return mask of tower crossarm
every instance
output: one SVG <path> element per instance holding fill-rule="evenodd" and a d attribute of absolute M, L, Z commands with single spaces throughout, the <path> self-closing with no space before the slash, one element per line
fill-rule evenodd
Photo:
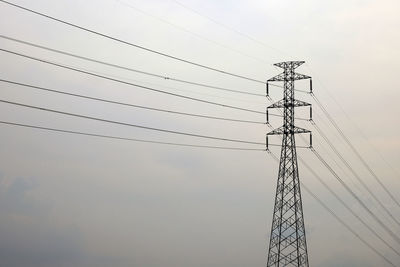
<path fill-rule="evenodd" d="M 285 102 L 283 99 L 267 107 L 269 109 L 277 108 L 294 107 L 311 106 L 311 104 L 300 100 L 294 100 L 292 104 L 292 102 Z"/>
<path fill-rule="evenodd" d="M 306 129 L 295 126 L 294 125 L 293 130 L 287 131 L 284 130 L 286 129 L 282 126 L 266 134 L 269 135 L 275 135 L 292 134 L 298 134 L 311 133 L 311 131 Z"/>
<path fill-rule="evenodd" d="M 268 82 L 283 81 L 285 81 L 285 74 L 283 73 L 277 75 L 272 78 L 268 79 L 267 83 Z M 306 75 L 297 73 L 293 73 L 293 77 L 290 79 L 296 80 L 311 79 L 311 77 Z M 287 80 L 287 77 L 286 78 Z"/>

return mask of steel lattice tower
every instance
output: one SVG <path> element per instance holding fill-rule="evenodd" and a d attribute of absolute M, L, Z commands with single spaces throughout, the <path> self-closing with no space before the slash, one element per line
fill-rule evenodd
<path fill-rule="evenodd" d="M 310 91 L 312 86 L 311 77 L 296 73 L 293 71 L 305 61 L 290 61 L 275 64 L 274 65 L 284 69 L 283 73 L 276 76 L 267 81 L 267 98 L 268 96 L 268 82 L 284 82 L 284 95 L 283 99 L 273 104 L 267 108 L 267 123 L 268 121 L 268 109 L 277 108 L 283 109 L 283 125 L 267 134 L 267 150 L 268 148 L 268 136 L 275 135 L 283 135 L 278 178 L 269 247 L 267 266 L 309 266 L 307 250 L 305 227 L 304 222 L 298 168 L 295 138 L 295 134 L 302 133 L 310 133 L 310 147 L 311 145 L 311 132 L 307 130 L 295 126 L 295 107 L 306 106 L 310 106 L 310 120 L 311 118 L 311 104 L 294 99 L 295 90 L 294 85 L 295 80 L 310 79 Z"/>

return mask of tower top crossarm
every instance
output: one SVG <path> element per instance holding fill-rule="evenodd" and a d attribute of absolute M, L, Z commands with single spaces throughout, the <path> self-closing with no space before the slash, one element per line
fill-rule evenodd
<path fill-rule="evenodd" d="M 273 65 L 284 69 L 290 68 L 293 69 L 295 69 L 301 65 L 305 63 L 305 61 L 287 61 L 285 62 L 276 63 Z"/>
<path fill-rule="evenodd" d="M 304 61 L 288 61 L 284 62 L 280 62 L 273 65 L 284 69 L 285 71 L 289 70 L 293 73 L 290 76 L 291 80 L 294 80 L 311 79 L 311 77 L 306 75 L 300 74 L 293 71 L 295 69 L 304 63 Z M 266 82 L 287 81 L 284 79 L 288 79 L 288 75 L 285 75 L 285 72 L 268 79 L 268 81 Z"/>

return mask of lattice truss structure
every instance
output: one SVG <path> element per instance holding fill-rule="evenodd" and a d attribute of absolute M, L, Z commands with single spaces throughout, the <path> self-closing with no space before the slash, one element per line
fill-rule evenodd
<path fill-rule="evenodd" d="M 301 128 L 295 126 L 295 107 L 310 106 L 311 111 L 311 104 L 294 99 L 294 84 L 296 80 L 309 79 L 311 84 L 311 77 L 296 73 L 293 71 L 305 61 L 290 61 L 275 64 L 273 65 L 283 68 L 284 72 L 268 80 L 267 85 L 271 82 L 284 82 L 284 98 L 266 109 L 278 108 L 283 109 L 283 125 L 267 134 L 267 147 L 268 145 L 268 136 L 275 135 L 283 135 L 277 186 L 269 246 L 267 266 L 309 266 L 307 250 L 306 237 L 303 213 L 296 149 L 295 134 L 302 133 L 310 133 L 310 147 L 311 145 L 311 132 L 305 129 Z"/>

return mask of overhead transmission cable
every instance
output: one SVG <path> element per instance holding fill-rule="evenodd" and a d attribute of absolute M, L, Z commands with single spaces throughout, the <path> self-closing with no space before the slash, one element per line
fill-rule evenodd
<path fill-rule="evenodd" d="M 249 109 L 233 106 L 201 99 L 187 96 L 170 92 L 141 85 L 109 77 L 91 72 L 82 70 L 77 68 L 67 66 L 57 63 L 52 62 L 47 60 L 41 59 L 24 54 L 9 50 L 0 48 L 0 52 L 1 51 L 18 56 L 30 59 L 36 61 L 66 69 L 92 76 L 103 79 L 135 87 L 155 92 L 169 95 L 186 99 L 195 101 L 224 107 L 233 109 L 265 115 L 265 112 Z M 278 116 L 280 115 L 275 115 Z"/>
<path fill-rule="evenodd" d="M 387 160 L 382 154 L 376 147 L 372 142 L 370 142 L 364 133 L 356 124 L 348 115 L 349 114 L 345 113 L 346 117 L 348 117 L 348 118 L 357 131 L 358 131 L 363 138 L 369 145 L 369 147 L 372 147 L 374 152 L 378 154 L 382 161 L 386 162 L 385 163 L 392 171 L 398 178 L 400 178 L 400 174 Z"/>
<path fill-rule="evenodd" d="M 185 59 L 152 49 L 148 48 L 147 47 L 130 42 L 108 35 L 97 31 L 86 28 L 70 22 L 65 21 L 49 15 L 18 5 L 4 0 L 0 0 L 2 2 L 9 5 L 32 13 L 46 18 L 69 26 L 100 36 L 107 39 L 111 40 L 130 46 L 149 52 L 165 57 L 169 58 L 192 65 L 202 68 L 221 73 L 230 76 L 250 81 L 265 85 L 266 81 L 261 80 L 237 74 L 223 70 L 212 67 L 199 63 L 189 60 Z M 273 86 L 282 88 L 282 86 L 271 84 Z M 303 92 L 308 93 L 308 92 L 301 90 L 294 90 Z"/>
<path fill-rule="evenodd" d="M 398 251 L 391 245 L 385 240 L 371 227 L 359 216 L 348 206 L 346 202 L 341 199 L 338 194 L 333 191 L 329 186 L 300 156 L 298 156 L 300 162 L 310 171 L 327 190 L 332 194 L 333 194 L 336 199 L 351 213 L 372 233 L 379 239 L 387 246 L 398 255 L 400 256 L 400 252 Z M 274 154 L 270 151 L 268 151 L 275 160 L 279 161 L 275 154 Z M 299 136 L 303 138 L 304 141 L 304 139 L 302 135 Z"/>
<path fill-rule="evenodd" d="M 199 134 L 190 133 L 173 130 L 164 129 L 147 126 L 129 123 L 122 122 L 84 115 L 57 110 L 43 107 L 25 104 L 6 100 L 0 99 L 0 102 L 12 105 L 33 109 L 55 113 L 70 116 L 86 119 L 98 121 L 108 123 L 137 128 L 148 130 L 161 132 L 173 134 L 182 135 L 200 138 L 209 139 L 232 142 L 249 144 L 258 145 L 265 145 L 265 143 L 244 140 L 224 138 Z"/>
<path fill-rule="evenodd" d="M 334 152 L 333 156 L 321 143 L 319 144 L 322 149 L 342 172 L 344 174 L 351 179 L 350 180 L 353 186 L 357 189 L 360 194 L 365 195 L 364 191 L 358 186 L 359 182 L 362 186 L 372 197 L 377 203 L 371 202 L 373 206 L 377 208 L 380 213 L 386 218 L 390 217 L 392 220 L 389 219 L 390 222 L 394 221 L 398 226 L 398 223 L 396 219 L 390 211 L 386 209 L 378 198 L 358 174 L 352 166 L 344 157 L 333 144 L 327 136 L 317 124 L 313 119 L 311 123 L 315 128 L 325 142 L 330 148 Z M 345 168 L 340 165 L 334 157 L 336 155 L 343 164 L 344 164 Z M 315 114 L 315 117 L 319 118 L 318 114 Z M 350 171 L 352 175 L 349 175 L 347 171 Z M 354 177 L 358 183 L 354 181 Z M 300 137 L 304 140 L 303 136 Z M 320 118 L 322 123 L 322 118 Z"/>
<path fill-rule="evenodd" d="M 381 159 L 392 171 L 397 177 L 400 177 L 400 175 L 399 171 L 394 168 L 383 155 L 376 147 L 366 136 L 364 133 L 356 123 L 349 115 L 345 110 L 341 104 L 337 101 L 335 97 L 333 97 L 331 93 L 327 90 L 326 89 L 327 94 L 335 103 L 342 111 L 347 118 L 351 123 L 352 125 L 369 145 L 369 147 L 372 147 L 373 151 L 377 154 L 378 154 Z M 313 71 L 311 68 L 308 63 L 305 63 L 306 67 L 308 67 L 309 68 L 312 73 Z M 322 86 L 322 83 L 317 76 L 317 80 Z"/>
<path fill-rule="evenodd" d="M 293 58 L 293 56 L 283 51 L 269 45 L 249 35 L 231 27 L 212 18 L 210 16 L 204 15 L 198 11 L 192 8 L 191 8 L 184 4 L 179 1 L 174 0 L 170 0 L 185 9 L 190 11 L 201 17 L 206 19 L 221 27 L 222 27 L 236 34 L 256 43 L 263 46 L 276 51 L 283 55 L 288 56 Z M 309 94 L 308 93 L 310 92 L 304 90 L 294 89 L 296 91 Z M 277 85 L 270 83 L 269 85 L 275 86 L 283 88 L 282 86 Z M 117 0 L 121 2 L 123 1 L 119 0 Z"/>
<path fill-rule="evenodd" d="M 400 209 L 400 204 L 397 200 L 393 195 L 383 183 L 361 155 L 352 143 L 347 137 L 329 113 L 324 106 L 317 97 L 313 94 L 312 95 L 316 102 L 328 119 L 346 143 L 351 149 L 354 153 L 371 175 L 378 183 L 384 190 Z"/>
<path fill-rule="evenodd" d="M 252 105 L 255 104 L 258 106 L 261 105 L 265 105 L 265 101 L 260 102 L 260 101 L 244 98 L 240 96 L 234 97 L 224 94 L 216 94 L 216 92 L 210 92 L 199 90 L 196 88 L 192 88 L 188 86 L 179 87 L 170 85 L 166 83 L 157 83 L 150 81 L 136 78 L 129 75 L 123 75 L 119 73 L 112 73 L 109 71 L 99 70 L 92 68 L 84 67 L 80 65 L 72 64 L 67 65 L 68 66 L 73 67 L 77 66 L 79 69 L 91 72 L 105 76 L 123 80 L 141 84 L 142 85 L 159 88 L 163 88 L 163 90 L 168 90 L 192 94 L 201 96 L 202 97 L 221 99 L 225 101 L 232 101 L 236 103 L 243 103 Z"/>
<path fill-rule="evenodd" d="M 232 32 L 258 44 L 268 48 L 276 51 L 282 54 L 287 56 L 288 54 L 257 39 L 251 36 L 232 27 L 218 21 L 214 19 L 207 15 L 205 15 L 198 11 L 186 5 L 179 1 L 175 0 L 170 0 L 173 2 L 177 4 L 183 8 L 192 12 L 203 18 L 204 18 L 212 22 L 217 25 L 222 27 Z"/>
<path fill-rule="evenodd" d="M 43 63 L 51 65 L 81 73 L 99 78 L 108 80 L 110 81 L 119 83 L 155 92 L 165 94 L 172 96 L 190 100 L 217 106 L 249 112 L 254 113 L 265 115 L 265 112 L 234 106 L 206 100 L 202 99 L 174 93 L 150 87 L 137 84 L 106 76 L 72 67 L 71 67 L 57 63 L 52 62 L 47 60 L 41 59 L 24 54 L 9 50 L 0 48 L 0 52 L 1 51 L 18 56 L 26 58 Z M 282 115 L 274 114 L 269 114 L 272 116 L 282 117 Z M 300 120 L 308 120 L 303 118 L 294 118 Z"/>
<path fill-rule="evenodd" d="M 115 0 L 118 2 L 122 5 L 132 9 L 144 15 L 152 18 L 161 22 L 177 29 L 191 35 L 195 37 L 213 44 L 223 48 L 226 49 L 230 50 L 240 55 L 251 59 L 264 64 L 270 64 L 270 62 L 264 60 L 246 53 L 234 48 L 231 46 L 218 42 L 196 32 L 189 30 L 186 28 L 179 25 L 173 23 L 165 19 L 149 13 L 132 5 L 131 3 L 128 3 L 124 1 L 119 0 Z"/>
<path fill-rule="evenodd" d="M 124 106 L 149 110 L 174 114 L 201 118 L 212 119 L 225 121 L 245 123 L 256 124 L 261 124 L 265 126 L 266 122 L 248 120 L 244 120 L 222 117 L 211 116 L 207 115 L 190 113 L 171 110 L 163 109 L 152 107 L 141 105 L 132 104 L 128 103 L 115 101 L 102 98 L 93 97 L 91 96 L 73 93 L 48 88 L 19 82 L 2 79 L 0 77 L 0 82 L 21 86 L 43 91 L 48 92 L 65 95 L 85 99 L 96 101 L 113 104 Z"/>
<path fill-rule="evenodd" d="M 359 234 L 346 223 L 331 209 L 316 196 L 308 187 L 303 184 L 305 183 L 300 182 L 302 187 L 304 188 L 306 192 L 312 196 L 315 200 L 337 220 L 344 226 L 355 236 L 363 243 L 373 251 L 384 260 L 389 264 L 392 266 L 396 266 L 390 260 L 377 250 L 374 246 L 369 243 Z"/>
<path fill-rule="evenodd" d="M 325 145 L 321 142 L 318 145 L 326 154 L 330 159 L 330 160 L 334 162 L 336 167 L 338 167 L 343 174 L 344 175 L 350 178 L 349 180 L 351 181 L 353 187 L 357 189 L 359 193 L 364 194 L 365 194 L 363 190 L 361 188 L 359 184 L 353 176 L 353 175 L 349 174 L 349 173 L 348 169 L 340 164 L 340 163 L 337 158 L 336 160 L 335 154 L 332 154 Z M 326 122 L 321 116 L 323 116 L 318 114 L 320 113 L 313 113 L 313 119 L 310 124 L 312 124 L 316 123 L 314 119 L 318 119 L 318 125 L 322 125 L 328 127 L 328 123 L 330 122 Z M 340 138 L 333 130 L 332 134 L 333 134 L 335 138 Z M 376 202 L 370 202 L 372 203 L 376 206 Z M 320 139 L 323 140 L 326 142 L 324 138 Z M 383 215 L 383 211 L 379 210 L 381 211 Z"/>
<path fill-rule="evenodd" d="M 145 75 L 163 79 L 164 80 L 168 80 L 191 85 L 213 89 L 235 93 L 256 96 L 265 97 L 265 94 L 261 94 L 231 89 L 202 83 L 194 82 L 173 77 L 154 73 L 122 66 L 117 64 L 110 63 L 103 61 L 83 56 L 64 51 L 56 49 L 26 41 L 7 36 L 3 35 L 0 35 L 0 38 L 31 46 L 34 47 L 49 51 L 68 56 L 108 66 Z M 274 85 L 273 83 L 269 85 Z"/>
<path fill-rule="evenodd" d="M 370 226 L 358 215 L 354 212 L 350 206 L 327 184 L 317 173 L 317 172 L 312 169 L 301 157 L 299 157 L 299 161 L 308 169 L 310 173 L 312 173 L 314 177 L 316 177 L 319 182 L 340 202 L 349 212 L 369 230 L 372 234 L 380 240 L 388 247 L 399 256 L 400 256 L 400 252 L 397 250 L 384 239 Z"/>
<path fill-rule="evenodd" d="M 217 72 L 234 77 L 262 84 L 266 84 L 266 82 L 264 81 L 242 75 L 237 74 L 219 69 L 189 60 L 185 59 L 152 49 L 127 41 L 87 28 L 49 15 L 16 4 L 5 0 L 0 0 L 3 3 L 14 7 L 40 16 L 72 27 L 110 40 L 133 47 L 152 53 L 168 58 L 185 63 L 205 69 Z"/>
<path fill-rule="evenodd" d="M 340 177 L 332 168 L 323 158 L 315 149 L 312 149 L 312 150 L 318 159 L 330 172 L 339 182 L 357 201 L 371 216 L 395 241 L 400 244 L 400 239 L 396 233 L 395 233 L 388 227 L 382 222 L 383 221 L 377 217 L 372 211 L 368 207 L 354 192 Z"/>
<path fill-rule="evenodd" d="M 340 159 L 364 188 L 372 197 L 379 205 L 390 217 L 394 221 L 400 226 L 400 222 L 396 219 L 390 210 L 386 208 L 386 207 L 372 191 L 368 186 L 358 174 L 351 165 L 342 155 L 332 143 L 328 138 L 326 135 L 318 125 L 314 123 L 313 125 L 326 142 L 334 152 Z"/>
<path fill-rule="evenodd" d="M 356 123 L 348 114 L 344 109 L 340 103 L 327 91 L 328 95 L 336 104 L 342 111 L 350 122 L 351 122 L 353 127 L 359 132 L 360 136 L 362 136 L 365 141 L 371 146 L 368 147 L 372 147 L 374 151 L 375 152 L 380 156 L 381 160 L 385 162 L 385 163 L 393 172 L 397 177 L 400 177 L 400 174 L 398 170 L 397 170 L 393 167 L 376 147 L 366 136 L 364 133 Z M 308 64 L 306 64 L 308 68 L 309 67 L 310 68 Z"/>
<path fill-rule="evenodd" d="M 211 146 L 205 145 L 188 144 L 182 143 L 167 142 L 152 140 L 140 139 L 123 137 L 107 135 L 92 133 L 77 131 L 62 129 L 46 127 L 36 125 L 19 123 L 6 121 L 0 121 L 0 124 L 20 127 L 36 129 L 46 131 L 54 132 L 71 134 L 76 135 L 80 135 L 92 137 L 97 137 L 109 139 L 121 140 L 137 142 L 146 143 L 166 145 L 186 147 L 201 148 L 214 149 L 227 150 L 250 151 L 265 151 L 265 149 L 248 148 L 240 147 Z"/>
<path fill-rule="evenodd" d="M 322 149 L 342 172 L 346 175 L 348 176 L 348 174 L 346 170 L 339 164 L 332 154 L 328 152 L 327 148 L 326 148 L 320 143 L 319 145 Z M 341 155 L 339 155 L 335 153 L 343 162 L 344 159 L 341 154 L 337 151 L 335 151 L 336 149 L 326 136 L 322 131 L 320 127 L 318 127 L 319 129 L 318 133 L 319 132 L 323 138 L 324 141 L 329 145 L 331 149 L 340 154 Z M 364 193 L 361 189 L 358 184 L 353 181 L 353 179 L 351 179 L 352 185 L 360 192 L 358 193 L 364 194 Z M 375 203 L 376 202 L 372 202 L 372 203 L 378 210 L 383 216 L 387 217 L 387 214 L 382 211 L 382 209 L 379 209 Z M 310 120 L 311 124 L 317 127 L 317 125 L 314 120 Z M 348 169 L 352 168 L 351 165 L 345 163 L 345 165 Z M 301 135 L 300 136 L 305 142 L 305 138 Z M 313 114 L 318 118 L 318 113 Z M 321 117 L 321 122 L 324 122 Z M 368 190 L 366 191 L 370 191 L 372 190 Z M 353 176 L 355 176 L 354 173 Z"/>
<path fill-rule="evenodd" d="M 340 223 L 348 230 L 358 239 L 369 248 L 373 251 L 380 257 L 392 266 L 395 266 L 390 260 L 377 250 L 374 246 L 369 243 L 359 234 L 348 224 L 338 215 L 331 209 L 315 194 L 302 182 L 300 180 L 301 187 L 309 194 L 327 211 Z M 273 153 L 269 151 L 269 153 L 274 160 L 279 164 L 279 160 L 277 156 Z"/>
<path fill-rule="evenodd" d="M 350 207 L 327 185 L 316 173 L 316 172 L 312 170 L 310 166 L 308 165 L 299 157 L 299 159 L 314 175 L 340 202 L 365 226 L 379 239 L 393 251 L 400 256 L 400 252 L 395 249 L 385 240 L 381 236 L 356 214 L 352 211 Z M 378 222 L 387 232 L 392 233 L 391 237 L 392 236 L 396 242 L 400 243 L 399 237 L 394 234 L 383 222 L 378 219 L 376 215 L 371 212 L 367 207 L 345 183 L 340 178 L 333 170 L 325 160 L 324 164 L 328 169 L 333 171 L 335 176 L 348 191 L 349 189 L 351 193 L 369 213 L 369 214 L 375 218 Z M 279 159 L 270 151 L 267 152 L 279 163 Z M 322 158 L 318 153 L 318 157 Z M 314 153 L 317 153 L 313 148 Z M 271 98 L 270 100 L 272 103 L 273 101 Z M 270 129 L 273 127 L 269 125 Z M 317 125 L 313 122 L 314 126 Z M 328 142 L 330 140 L 325 140 Z M 378 252 L 379 256 L 381 254 Z"/>

